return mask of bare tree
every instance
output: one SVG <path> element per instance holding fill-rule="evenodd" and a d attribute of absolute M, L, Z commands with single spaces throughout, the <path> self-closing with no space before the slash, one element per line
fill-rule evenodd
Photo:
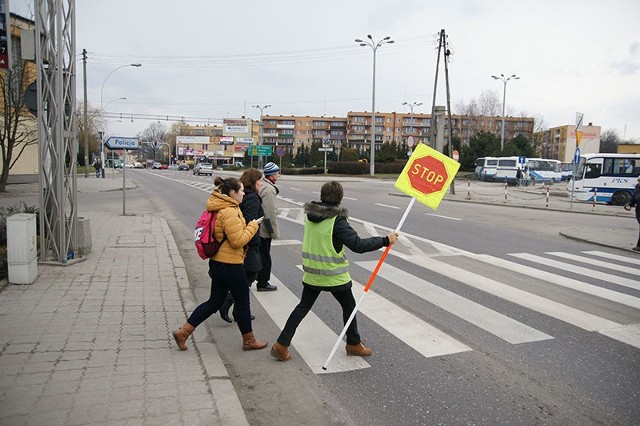
<path fill-rule="evenodd" d="M 478 104 L 479 115 L 492 116 L 496 116 L 501 115 L 501 108 L 502 106 L 501 101 L 496 91 L 489 90 L 485 90 L 480 94 Z"/>
<path fill-rule="evenodd" d="M 613 153 L 617 152 L 617 145 L 621 142 L 620 137 L 615 129 L 608 129 L 601 133 L 600 142 L 599 152 L 606 153 Z"/>
<path fill-rule="evenodd" d="M 478 107 L 476 101 L 472 98 L 467 105 L 463 99 L 459 101 L 456 106 L 456 114 L 460 115 L 477 116 L 478 114 Z"/>
<path fill-rule="evenodd" d="M 0 114 L 1 123 L 0 132 L 0 151 L 2 166 L 2 171 L 0 175 L 0 192 L 5 192 L 10 169 L 14 166 L 27 147 L 38 144 L 36 119 L 30 114 L 24 103 L 24 93 L 26 88 L 35 78 L 35 68 L 25 66 L 25 61 L 15 60 L 13 69 L 4 71 L 0 76 L 0 90 L 3 95 Z"/>
<path fill-rule="evenodd" d="M 534 133 L 536 133 L 548 130 L 548 125 L 542 115 L 537 114 L 535 115 L 534 116 Z M 524 111 L 522 117 L 528 117 L 528 116 Z"/>
<path fill-rule="evenodd" d="M 147 158 L 155 160 L 159 158 L 159 153 L 160 153 L 164 143 L 166 143 L 165 139 L 167 135 L 167 129 L 164 123 L 158 122 L 153 122 L 140 134 L 141 149 Z"/>

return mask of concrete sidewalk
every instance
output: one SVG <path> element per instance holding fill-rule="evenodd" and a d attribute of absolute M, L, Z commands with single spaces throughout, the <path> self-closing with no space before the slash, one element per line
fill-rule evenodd
<path fill-rule="evenodd" d="M 187 315 L 194 307 L 185 267 L 166 220 L 157 214 L 123 216 L 117 213 L 80 211 L 79 215 L 89 219 L 92 232 L 92 250 L 84 260 L 69 266 L 38 264 L 38 278 L 30 285 L 5 285 L 0 293 L 0 425 L 161 424 L 244 425 L 248 423 L 227 371 L 207 333 L 198 333 L 195 342 L 190 338 L 188 352 L 179 352 L 169 332 L 185 321 Z M 505 202 L 500 188 L 478 187 L 469 200 L 463 182 L 457 182 L 457 195 L 446 195 L 445 200 L 470 203 L 485 203 L 524 208 L 549 208 L 537 188 L 513 191 L 513 198 Z M 597 206 L 597 213 L 591 212 L 592 206 L 581 204 L 573 210 L 588 214 L 628 215 L 630 225 L 621 229 L 591 230 L 569 229 L 563 234 L 569 237 L 618 248 L 638 231 L 634 217 L 620 207 Z M 121 180 L 78 177 L 78 193 L 122 190 Z M 8 188 L 8 194 L 0 194 L 0 206 L 12 205 L 14 198 L 37 195 L 37 183 Z M 567 202 L 554 197 L 555 209 L 567 211 Z"/>
<path fill-rule="evenodd" d="M 186 314 L 181 292 L 190 292 L 185 266 L 166 221 L 158 215 L 125 216 L 104 212 L 80 212 L 90 221 L 92 232 L 92 250 L 84 260 L 69 266 L 38 264 L 38 278 L 30 285 L 6 285 L 0 294 L 0 425 L 159 424 L 244 425 L 248 423 L 226 370 L 213 344 L 205 341 L 189 341 L 190 351 L 178 351 L 169 331 L 186 321 Z M 114 190 L 108 179 L 84 180 L 83 186 L 93 186 L 94 190 Z M 206 340 L 206 333 L 199 333 Z"/>

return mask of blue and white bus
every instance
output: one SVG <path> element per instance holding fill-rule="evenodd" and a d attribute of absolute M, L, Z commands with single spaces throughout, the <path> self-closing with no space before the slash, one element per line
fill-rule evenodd
<path fill-rule="evenodd" d="M 529 180 L 532 184 L 541 183 L 551 183 L 560 182 L 562 179 L 562 174 L 559 160 L 536 158 L 527 158 L 526 168 L 529 176 Z"/>
<path fill-rule="evenodd" d="M 640 174 L 640 154 L 629 154 L 597 153 L 595 154 L 584 154 L 580 158 L 574 178 L 575 182 L 569 181 L 567 188 L 570 196 L 572 191 L 574 200 L 582 201 L 609 203 L 615 205 L 623 205 L 630 201 L 637 178 Z"/>
<path fill-rule="evenodd" d="M 476 178 L 482 181 L 493 181 L 495 177 L 497 167 L 498 159 L 497 157 L 484 157 L 476 159 L 476 163 L 475 174 Z"/>

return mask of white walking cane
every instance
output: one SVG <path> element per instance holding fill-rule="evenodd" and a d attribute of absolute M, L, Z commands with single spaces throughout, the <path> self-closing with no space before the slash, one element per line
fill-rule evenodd
<path fill-rule="evenodd" d="M 391 247 L 389 244 L 386 248 L 373 271 L 364 289 L 364 290 L 338 338 L 325 363 L 321 369 L 326 370 L 328 366 L 343 338 L 346 333 L 346 331 L 353 320 L 364 298 L 373 282 Z M 396 232 L 399 232 L 411 209 L 416 199 L 414 196 L 412 198 L 399 223 Z"/>

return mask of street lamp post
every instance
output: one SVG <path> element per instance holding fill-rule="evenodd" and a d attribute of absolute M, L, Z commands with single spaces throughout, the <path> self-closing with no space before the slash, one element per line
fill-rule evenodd
<path fill-rule="evenodd" d="M 404 105 L 409 106 L 410 110 L 410 114 L 412 114 L 413 116 L 414 111 L 414 107 L 421 106 L 422 104 L 423 103 L 413 102 L 414 103 L 403 102 L 402 105 Z"/>
<path fill-rule="evenodd" d="M 366 36 L 369 40 L 356 39 L 355 42 L 362 46 L 368 46 L 372 48 L 373 54 L 373 66 L 372 89 L 372 117 L 371 130 L 370 175 L 374 177 L 375 171 L 375 167 L 374 163 L 375 159 L 375 87 L 376 65 L 376 54 L 378 47 L 384 44 L 392 44 L 395 42 L 388 36 L 376 43 L 370 34 Z"/>
<path fill-rule="evenodd" d="M 272 105 L 268 104 L 263 106 L 257 105 L 253 105 L 253 107 L 259 109 L 260 111 L 259 133 L 259 138 L 258 145 L 262 145 L 263 129 L 263 123 L 262 121 L 263 111 L 271 106 Z M 259 156 L 259 165 L 260 167 L 260 162 L 261 156 Z"/>
<path fill-rule="evenodd" d="M 510 79 L 516 80 L 520 78 L 514 74 L 508 77 L 505 77 L 504 74 L 500 74 L 500 77 L 493 75 L 491 77 L 497 80 L 502 80 L 504 85 L 503 92 L 502 114 L 501 135 L 501 151 L 505 150 L 504 149 L 504 143 L 505 121 L 505 117 L 506 95 L 506 91 L 507 83 Z"/>
<path fill-rule="evenodd" d="M 140 67 L 143 65 L 139 63 L 134 63 L 132 64 L 127 64 L 119 66 L 114 69 L 107 75 L 103 81 L 101 88 L 100 97 L 100 108 L 102 120 L 102 125 L 101 148 L 101 158 L 102 174 L 102 178 L 105 178 L 105 173 L 104 142 L 105 131 L 106 127 L 104 123 L 103 93 L 105 84 L 111 75 L 120 69 L 127 67 Z"/>

